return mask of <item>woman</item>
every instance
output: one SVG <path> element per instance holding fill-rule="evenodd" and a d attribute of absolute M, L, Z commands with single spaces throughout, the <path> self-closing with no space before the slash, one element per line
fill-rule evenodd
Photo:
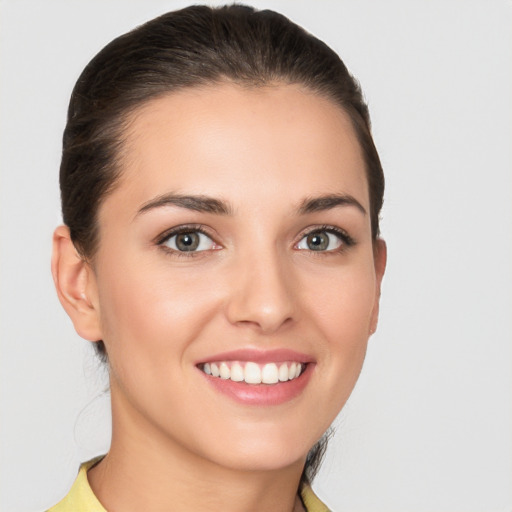
<path fill-rule="evenodd" d="M 113 41 L 90 62 L 77 82 L 70 102 L 61 167 L 61 189 L 64 224 L 55 230 L 52 269 L 59 298 L 80 336 L 92 342 L 109 367 L 113 421 L 112 448 L 104 458 L 85 464 L 67 498 L 50 510 L 236 510 L 313 511 L 326 509 L 309 487 L 323 449 L 321 438 L 350 395 L 362 366 L 368 337 L 375 331 L 386 252 L 378 227 L 384 184 L 381 166 L 371 137 L 368 112 L 357 84 L 333 51 L 279 14 L 238 6 L 211 9 L 197 6 L 166 14 Z"/>

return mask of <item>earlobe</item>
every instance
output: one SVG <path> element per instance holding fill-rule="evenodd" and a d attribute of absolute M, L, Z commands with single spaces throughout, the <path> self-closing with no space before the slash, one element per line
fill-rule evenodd
<path fill-rule="evenodd" d="M 59 226 L 55 231 L 53 237 L 53 250 L 51 268 L 56 289 L 60 302 L 71 319 L 78 334 L 89 341 L 97 341 L 102 339 L 97 289 L 95 276 L 91 267 L 78 253 L 70 237 L 69 228 L 65 226 Z"/>
<path fill-rule="evenodd" d="M 374 262 L 376 281 L 375 300 L 369 328 L 369 336 L 376 332 L 378 321 L 382 279 L 385 272 L 387 260 L 387 247 L 385 241 L 378 238 L 374 244 Z"/>

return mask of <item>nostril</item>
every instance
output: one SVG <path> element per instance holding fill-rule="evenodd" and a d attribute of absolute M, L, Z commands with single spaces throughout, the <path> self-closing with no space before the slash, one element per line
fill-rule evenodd
<path fill-rule="evenodd" d="M 284 266 L 284 262 L 279 260 L 274 247 L 264 254 L 258 252 L 257 258 L 252 252 L 252 256 L 240 263 L 242 267 L 232 275 L 237 279 L 230 282 L 229 295 L 227 306 L 227 317 L 230 323 L 243 327 L 249 327 L 267 334 L 272 333 L 291 323 L 296 315 L 296 298 L 298 294 L 294 286 L 295 280 L 291 279 L 289 268 Z"/>

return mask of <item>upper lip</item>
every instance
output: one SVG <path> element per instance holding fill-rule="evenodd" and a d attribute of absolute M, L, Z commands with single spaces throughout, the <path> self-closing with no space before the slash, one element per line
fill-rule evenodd
<path fill-rule="evenodd" d="M 215 354 L 199 361 L 197 364 L 214 362 L 219 361 L 248 361 L 262 364 L 274 362 L 294 362 L 307 363 L 314 362 L 314 358 L 309 355 L 289 349 L 277 349 L 265 350 L 249 348 L 250 349 L 239 349 Z"/>

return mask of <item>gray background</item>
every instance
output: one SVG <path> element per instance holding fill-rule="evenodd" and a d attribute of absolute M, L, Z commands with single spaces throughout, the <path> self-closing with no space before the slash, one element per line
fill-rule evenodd
<path fill-rule="evenodd" d="M 255 1 L 253 5 L 278 9 L 332 45 L 361 82 L 372 112 L 375 137 L 388 179 L 382 228 L 389 247 L 389 267 L 384 283 L 381 322 L 377 334 L 371 339 L 366 364 L 356 390 L 340 417 L 335 437 L 315 489 L 335 511 L 444 511 L 512 511 L 512 2 L 504 0 L 362 1 Z M 72 483 L 79 462 L 107 449 L 109 437 L 107 379 L 85 343 L 77 336 L 55 297 L 49 269 L 52 230 L 60 221 L 57 174 L 66 106 L 73 83 L 88 60 L 115 36 L 156 15 L 187 4 L 173 1 L 141 1 L 6 0 L 0 2 L 1 100 L 0 264 L 1 408 L 1 511 L 14 512 L 41 510 L 57 501 Z"/>

